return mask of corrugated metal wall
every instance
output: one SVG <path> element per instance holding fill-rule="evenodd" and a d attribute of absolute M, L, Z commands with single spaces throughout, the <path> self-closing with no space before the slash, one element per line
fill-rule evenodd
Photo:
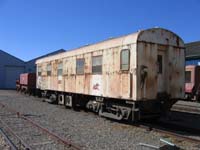
<path fill-rule="evenodd" d="M 200 59 L 195 59 L 191 60 L 186 60 L 186 63 L 185 61 L 186 65 L 200 65 Z"/>
<path fill-rule="evenodd" d="M 15 81 L 19 76 L 19 74 L 24 72 L 25 65 L 23 61 L 5 52 L 1 50 L 0 51 L 0 88 L 3 89 L 7 88 L 8 89 L 15 88 Z"/>

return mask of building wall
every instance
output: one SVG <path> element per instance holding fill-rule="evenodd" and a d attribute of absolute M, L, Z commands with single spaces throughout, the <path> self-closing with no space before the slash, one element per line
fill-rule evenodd
<path fill-rule="evenodd" d="M 21 60 L 1 50 L 0 51 L 0 87 L 1 89 L 6 88 L 15 88 L 15 80 L 18 78 L 19 74 L 24 72 L 25 66 L 24 61 Z"/>
<path fill-rule="evenodd" d="M 30 61 L 29 61 L 25 63 L 25 72 L 30 73 L 32 73 L 36 72 L 36 67 L 35 62 L 36 60 L 35 59 Z"/>
<path fill-rule="evenodd" d="M 36 67 L 35 62 L 38 58 L 33 59 L 27 62 L 25 62 L 9 54 L 4 51 L 0 50 L 0 89 L 6 89 L 6 88 L 10 89 L 15 88 L 15 83 L 16 79 L 19 79 L 19 75 L 22 73 L 26 72 L 27 73 L 34 72 L 32 73 L 36 72 Z M 62 49 L 61 49 L 59 50 L 58 50 L 40 57 L 39 58 L 55 54 L 60 53 L 66 51 Z"/>
<path fill-rule="evenodd" d="M 200 41 L 194 41 L 196 42 L 192 42 L 185 44 L 186 50 L 186 65 L 200 65 Z"/>

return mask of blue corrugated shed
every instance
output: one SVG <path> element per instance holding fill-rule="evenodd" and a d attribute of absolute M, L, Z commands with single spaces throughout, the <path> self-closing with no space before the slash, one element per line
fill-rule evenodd
<path fill-rule="evenodd" d="M 66 51 L 64 49 L 60 49 L 58 50 L 47 54 L 33 59 L 25 63 L 25 72 L 29 72 L 28 73 L 32 72 L 36 72 L 36 65 L 35 64 L 36 60 L 41 58 L 53 55 L 58 54 Z"/>
<path fill-rule="evenodd" d="M 35 61 L 39 58 L 45 57 L 51 55 L 57 54 L 60 53 L 65 52 L 64 48 L 59 50 L 55 51 L 46 55 L 36 58 L 27 62 L 25 62 L 22 60 L 13 56 L 2 50 L 0 50 L 0 89 L 8 89 L 15 88 L 15 84 L 17 78 L 18 79 L 20 74 L 26 72 L 35 72 Z"/>
<path fill-rule="evenodd" d="M 197 60 L 186 60 L 186 65 L 200 65 L 200 59 L 195 59 Z"/>
<path fill-rule="evenodd" d="M 24 72 L 25 66 L 24 61 L 9 54 L 2 50 L 0 50 L 0 89 L 5 88 L 15 88 L 15 82 L 19 75 L 19 74 Z"/>
<path fill-rule="evenodd" d="M 197 42 L 193 42 L 185 44 L 186 50 L 186 65 L 200 65 L 200 41 L 195 41 Z"/>

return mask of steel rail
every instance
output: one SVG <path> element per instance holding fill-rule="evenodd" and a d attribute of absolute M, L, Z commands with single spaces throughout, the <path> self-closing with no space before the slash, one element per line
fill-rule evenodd
<path fill-rule="evenodd" d="M 176 110 L 184 111 L 189 113 L 196 114 L 194 113 L 199 114 L 200 112 L 200 108 L 188 106 L 175 105 L 174 107 L 173 105 L 172 111 L 178 111 Z"/>
<path fill-rule="evenodd" d="M 17 116 L 23 119 L 28 121 L 28 122 L 42 131 L 46 133 L 50 136 L 55 139 L 60 143 L 62 143 L 66 146 L 71 147 L 77 150 L 81 150 L 81 148 L 70 141 L 54 133 L 43 127 L 31 119 L 25 116 L 21 113 L 18 111 L 14 110 L 14 109 L 7 106 L 1 103 L 0 102 L 0 106 L 3 107 L 4 107 L 8 110 L 16 114 L 17 114 Z"/>
<path fill-rule="evenodd" d="M 144 124 L 138 124 L 134 126 L 139 127 L 150 131 L 154 131 L 160 133 L 161 133 L 175 137 L 177 137 L 183 140 L 185 140 L 195 143 L 200 143 L 200 139 L 195 139 L 197 138 L 188 137 L 177 133 L 173 133 L 175 132 L 171 130 L 172 131 L 166 131 L 169 130 L 169 129 L 157 126 L 157 128 L 155 127 L 156 126 L 149 123 L 144 123 L 146 124 L 142 123 Z"/>
<path fill-rule="evenodd" d="M 30 146 L 27 146 L 29 145 L 25 143 L 24 140 L 19 137 L 7 124 L 1 120 L 0 121 L 9 132 L 19 140 L 20 144 L 22 144 L 25 148 L 26 150 L 30 150 Z"/>
<path fill-rule="evenodd" d="M 17 150 L 17 148 L 14 144 L 5 133 L 0 127 L 0 133 L 5 140 L 8 145 L 9 145 L 10 149 L 11 150 Z"/>
<path fill-rule="evenodd" d="M 50 135 L 52 137 L 56 139 L 60 142 L 67 146 L 75 148 L 76 150 L 80 150 L 81 148 L 72 143 L 72 142 L 65 139 L 54 133 L 43 127 L 29 118 L 24 116 L 19 116 L 22 118 L 26 120 L 33 125 L 38 128 Z"/>
<path fill-rule="evenodd" d="M 172 131 L 166 131 L 170 129 L 164 128 L 162 126 L 162 130 L 160 126 L 158 129 L 158 126 L 154 127 L 156 126 L 152 124 L 142 123 L 133 123 L 135 124 L 131 124 L 134 126 L 149 130 L 154 131 L 160 133 L 166 134 L 171 136 L 180 138 L 180 139 L 189 141 L 195 143 L 200 143 L 200 139 L 196 139 L 196 138 L 189 137 L 176 133 L 175 133 Z M 59 141 L 66 145 L 74 148 L 78 150 L 82 149 L 81 148 L 75 145 L 70 141 L 66 140 L 45 128 L 41 126 L 40 125 L 29 118 L 24 116 L 24 115 L 13 109 L 8 108 L 8 107 L 1 103 L 0 104 L 3 107 L 5 107 L 11 111 L 15 113 L 20 117 L 26 120 L 35 126 L 39 128 L 50 135 L 52 135 L 50 136 L 59 140 L 57 141 Z"/>

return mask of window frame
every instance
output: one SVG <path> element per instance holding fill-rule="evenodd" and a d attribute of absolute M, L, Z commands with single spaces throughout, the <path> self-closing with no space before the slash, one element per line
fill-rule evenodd
<path fill-rule="evenodd" d="M 188 70 L 186 70 L 185 73 L 185 83 L 192 83 L 192 71 Z M 186 81 L 186 72 L 189 72 L 190 74 L 190 81 Z"/>
<path fill-rule="evenodd" d="M 63 75 L 63 62 L 61 62 L 57 64 L 57 76 L 64 76 Z M 61 70 L 62 70 L 62 74 L 60 75 L 59 74 L 59 70 Z M 62 68 L 60 69 L 59 66 L 61 64 L 62 64 Z"/>
<path fill-rule="evenodd" d="M 92 56 L 92 74 L 102 74 L 103 70 L 103 55 L 99 55 L 95 56 Z M 101 66 L 101 71 L 99 72 L 94 72 L 93 69 L 94 65 L 93 67 L 94 58 L 98 58 L 96 57 L 101 57 L 101 65 L 98 66 Z"/>
<path fill-rule="evenodd" d="M 85 58 L 77 58 L 76 61 L 76 74 L 79 75 L 83 75 L 85 72 Z M 82 65 L 83 69 L 83 71 L 84 72 L 78 73 L 77 69 L 78 71 L 77 62 L 81 60 L 82 60 L 83 60 L 83 67 Z"/>
<path fill-rule="evenodd" d="M 38 66 L 37 69 L 37 74 L 38 76 L 42 76 L 42 66 Z"/>
<path fill-rule="evenodd" d="M 130 49 L 122 49 L 120 53 L 120 70 L 123 71 L 129 71 L 130 69 Z M 124 64 L 122 64 L 122 54 L 124 51 L 128 51 L 128 60 L 129 58 L 128 62 L 127 66 L 128 64 L 128 69 L 124 69 L 123 70 L 122 65 L 126 65 Z"/>
<path fill-rule="evenodd" d="M 46 67 L 47 71 L 47 76 L 51 76 L 52 72 L 52 66 L 50 62 L 48 65 L 47 63 L 47 69 Z M 48 66 L 50 66 L 50 71 L 48 67 Z"/>

